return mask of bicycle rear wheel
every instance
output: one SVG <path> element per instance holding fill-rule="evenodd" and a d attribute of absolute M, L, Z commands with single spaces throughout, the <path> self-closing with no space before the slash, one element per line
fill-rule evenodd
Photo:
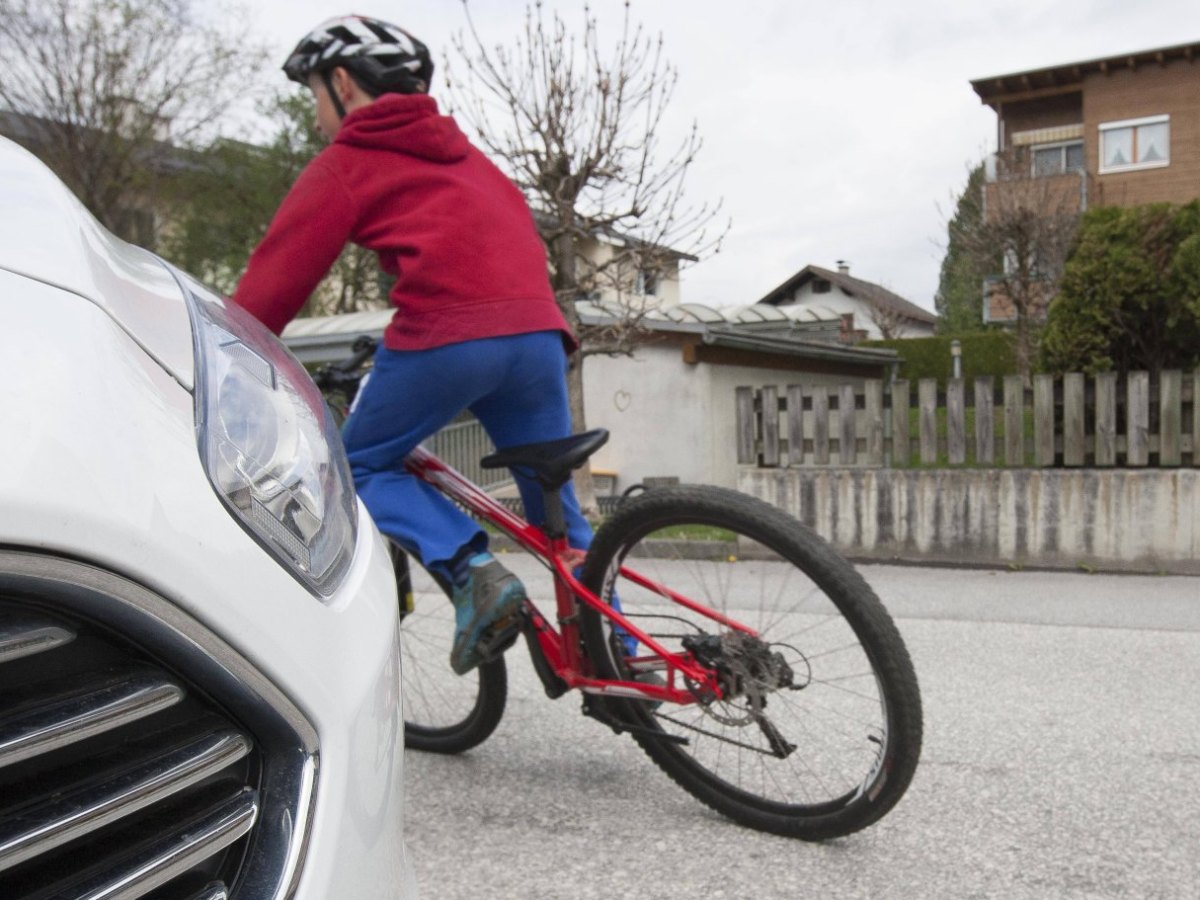
<path fill-rule="evenodd" d="M 725 697 L 686 705 L 607 699 L 616 715 L 635 727 L 634 738 L 669 776 L 703 802 L 750 828 L 815 841 L 851 833 L 875 822 L 901 799 L 916 769 L 922 738 L 921 700 L 910 658 L 894 623 L 870 587 L 845 560 L 795 519 L 754 498 L 719 488 L 688 486 L 655 489 L 621 506 L 596 534 L 581 580 L 606 601 L 613 596 L 629 620 L 673 651 L 687 652 L 718 673 Z M 586 651 L 603 676 L 631 680 L 663 678 L 663 664 L 587 606 L 580 615 Z M 661 585 L 756 631 L 748 638 L 619 573 L 623 564 Z"/>
<path fill-rule="evenodd" d="M 405 725 L 405 746 L 412 749 L 448 754 L 457 754 L 476 746 L 488 738 L 500 722 L 506 705 L 507 676 L 504 658 L 498 658 L 462 676 L 453 673 L 449 660 L 455 626 L 453 607 L 444 593 L 422 568 L 409 565 L 407 556 L 393 543 L 391 548 L 402 608 L 400 626 L 402 677 L 401 701 Z"/>

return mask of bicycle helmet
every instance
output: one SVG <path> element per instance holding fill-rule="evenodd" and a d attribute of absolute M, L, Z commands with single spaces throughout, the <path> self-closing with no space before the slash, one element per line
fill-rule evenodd
<path fill-rule="evenodd" d="M 400 27 L 372 18 L 361 16 L 344 16 L 327 20 L 303 38 L 289 56 L 283 67 L 288 79 L 306 85 L 310 75 L 317 73 L 324 75 L 336 67 L 345 67 L 365 91 L 376 95 L 384 93 L 423 93 L 427 91 L 433 74 L 433 62 L 427 47 Z"/>

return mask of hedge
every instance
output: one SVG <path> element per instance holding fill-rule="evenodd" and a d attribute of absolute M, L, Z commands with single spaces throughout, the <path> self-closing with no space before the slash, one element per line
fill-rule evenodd
<path fill-rule="evenodd" d="M 860 346 L 894 349 L 903 360 L 897 377 L 913 381 L 925 378 L 936 378 L 943 383 L 952 376 L 951 340 L 957 339 L 961 342 L 963 377 L 969 380 L 977 376 L 1000 376 L 1018 374 L 1014 344 L 1016 336 L 1006 331 L 989 331 L 952 336 L 936 336 L 923 338 L 864 341 Z"/>

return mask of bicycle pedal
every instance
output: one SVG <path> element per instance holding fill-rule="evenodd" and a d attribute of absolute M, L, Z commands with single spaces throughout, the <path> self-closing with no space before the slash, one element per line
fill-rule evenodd
<path fill-rule="evenodd" d="M 515 615 L 494 624 L 481 636 L 477 646 L 482 661 L 489 662 L 499 657 L 513 645 L 521 632 L 521 623 L 519 617 Z"/>

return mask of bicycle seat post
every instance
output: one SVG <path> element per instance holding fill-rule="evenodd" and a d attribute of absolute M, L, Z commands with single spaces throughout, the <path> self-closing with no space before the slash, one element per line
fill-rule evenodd
<path fill-rule="evenodd" d="M 602 428 L 550 441 L 507 448 L 498 451 L 481 460 L 482 467 L 488 469 L 506 466 L 518 472 L 523 472 L 541 486 L 545 509 L 544 531 L 553 542 L 565 539 L 567 530 L 561 493 L 562 487 L 569 483 L 572 471 L 585 463 L 589 457 L 607 441 L 608 432 Z"/>
<path fill-rule="evenodd" d="M 561 494 L 561 488 L 544 486 L 542 489 L 545 511 L 544 531 L 552 541 L 566 537 L 566 526 L 564 510 Z"/>

